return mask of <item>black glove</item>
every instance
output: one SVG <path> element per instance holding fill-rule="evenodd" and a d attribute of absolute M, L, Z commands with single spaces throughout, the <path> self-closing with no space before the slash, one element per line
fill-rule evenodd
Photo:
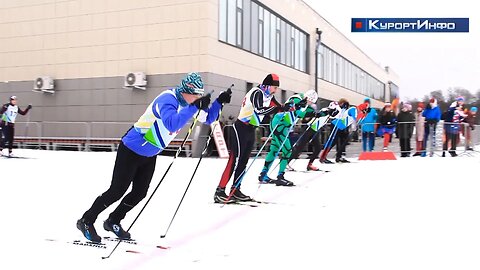
<path fill-rule="evenodd" d="M 190 104 L 195 106 L 199 109 L 207 111 L 205 110 L 207 110 L 210 103 L 210 94 L 208 94 L 199 98 Z"/>
<path fill-rule="evenodd" d="M 475 130 L 475 126 L 471 126 L 471 129 L 472 131 Z"/>
<path fill-rule="evenodd" d="M 295 105 L 295 109 L 298 110 L 302 108 L 305 108 L 307 105 L 307 101 L 308 100 L 304 99 L 302 100 L 296 104 Z"/>
<path fill-rule="evenodd" d="M 217 101 L 221 104 L 230 103 L 231 99 L 232 92 L 230 91 L 224 91 L 222 92 L 221 92 L 217 99 Z"/>
<path fill-rule="evenodd" d="M 329 109 L 329 110 L 328 114 L 332 117 L 334 117 L 340 112 L 336 109 Z"/>
<path fill-rule="evenodd" d="M 30 110 L 32 107 L 32 105 L 30 104 L 27 106 L 27 110 Z"/>
<path fill-rule="evenodd" d="M 287 103 L 283 106 L 280 107 L 280 111 L 287 112 L 287 111 L 291 111 L 295 108 L 295 104 L 293 102 L 289 102 Z"/>
<path fill-rule="evenodd" d="M 349 102 L 344 102 L 341 107 L 343 109 L 348 109 L 350 106 Z"/>
<path fill-rule="evenodd" d="M 366 109 L 366 113 L 369 113 L 371 110 L 371 108 L 369 107 Z"/>
<path fill-rule="evenodd" d="M 316 118 L 322 117 L 327 115 L 329 111 L 328 109 L 324 108 L 325 109 L 321 109 L 321 110 L 316 112 L 315 115 Z"/>

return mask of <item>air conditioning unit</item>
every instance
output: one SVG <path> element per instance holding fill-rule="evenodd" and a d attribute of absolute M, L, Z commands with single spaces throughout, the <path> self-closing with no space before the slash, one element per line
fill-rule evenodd
<path fill-rule="evenodd" d="M 135 88 L 139 89 L 146 90 L 147 81 L 145 72 L 131 72 L 126 75 L 124 81 L 124 86 L 127 88 Z"/>
<path fill-rule="evenodd" d="M 55 91 L 54 90 L 54 79 L 48 76 L 43 76 L 35 79 L 34 84 L 33 90 L 35 91 L 39 91 L 43 92 L 52 93 L 52 95 Z"/>

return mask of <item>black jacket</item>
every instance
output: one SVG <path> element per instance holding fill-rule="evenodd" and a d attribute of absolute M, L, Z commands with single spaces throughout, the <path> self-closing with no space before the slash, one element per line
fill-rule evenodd
<path fill-rule="evenodd" d="M 399 138 L 404 139 L 408 139 L 412 137 L 413 132 L 415 124 L 415 118 L 412 112 L 406 112 L 402 111 L 398 114 L 397 119 L 398 120 L 397 127 L 397 134 Z"/>

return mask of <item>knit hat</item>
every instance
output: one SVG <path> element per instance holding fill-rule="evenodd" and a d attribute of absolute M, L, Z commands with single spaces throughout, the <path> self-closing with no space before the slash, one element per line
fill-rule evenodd
<path fill-rule="evenodd" d="M 194 72 L 190 73 L 188 73 L 185 78 L 182 79 L 180 86 L 177 88 L 180 93 L 203 95 L 204 93 L 204 88 L 203 90 L 204 85 L 201 77 L 198 73 Z"/>
<path fill-rule="evenodd" d="M 456 99 L 457 103 L 459 100 L 460 102 L 464 102 L 465 100 L 463 96 L 458 96 Z"/>
<path fill-rule="evenodd" d="M 411 111 L 412 107 L 412 105 L 408 103 L 404 103 L 402 109 L 404 109 L 406 111 Z"/>
<path fill-rule="evenodd" d="M 390 102 L 386 102 L 384 105 L 384 107 L 390 106 L 391 108 L 392 104 Z"/>
<path fill-rule="evenodd" d="M 268 74 L 265 78 L 262 83 L 262 85 L 269 86 L 280 86 L 279 78 L 278 75 L 271 73 L 273 74 Z"/>
<path fill-rule="evenodd" d="M 476 108 L 478 107 L 473 106 L 475 107 L 471 107 L 470 110 L 471 112 L 476 113 L 478 109 Z"/>
<path fill-rule="evenodd" d="M 11 95 L 10 100 L 16 100 L 18 98 L 16 96 L 12 96 Z"/>
<path fill-rule="evenodd" d="M 425 104 L 423 102 L 419 102 L 417 106 L 417 108 L 425 109 L 423 108 L 425 108 Z"/>
<path fill-rule="evenodd" d="M 370 98 L 366 97 L 364 100 L 364 102 L 371 103 L 371 102 Z"/>

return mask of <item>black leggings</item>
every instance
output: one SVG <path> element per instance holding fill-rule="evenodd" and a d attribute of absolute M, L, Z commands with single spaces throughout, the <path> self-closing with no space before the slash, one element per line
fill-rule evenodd
<path fill-rule="evenodd" d="M 346 152 L 346 147 L 348 140 L 349 132 L 347 127 L 346 129 L 342 130 L 338 129 L 331 147 L 332 149 L 336 144 L 336 159 L 340 159 L 342 156 L 342 154 Z"/>
<path fill-rule="evenodd" d="M 292 155 L 290 160 L 294 159 L 298 159 L 298 158 L 300 154 L 308 143 L 311 141 L 312 143 L 313 148 L 313 152 L 309 157 L 309 163 L 312 163 L 318 156 L 321 150 L 321 145 L 319 139 L 319 134 L 320 132 L 315 131 L 310 128 L 307 129 L 303 135 L 297 142 L 294 147 Z"/>
<path fill-rule="evenodd" d="M 2 126 L 3 138 L 4 136 L 3 141 L 0 135 L 0 148 L 4 148 L 8 146 L 9 152 L 12 152 L 13 144 L 15 129 L 13 124 L 5 124 Z"/>
<path fill-rule="evenodd" d="M 255 127 L 249 124 L 246 124 L 238 120 L 234 124 L 233 129 L 233 133 L 230 137 L 230 150 L 229 159 L 226 167 L 222 175 L 219 185 L 220 188 L 225 188 L 231 177 L 231 176 L 235 170 L 234 179 L 234 185 L 236 185 L 243 175 L 251 153 L 255 142 Z"/>
<path fill-rule="evenodd" d="M 112 204 L 122 198 L 129 187 L 131 182 L 133 184 L 132 190 L 123 199 L 114 211 L 110 214 L 109 219 L 114 223 L 119 223 L 125 217 L 126 213 L 138 204 L 146 196 L 155 168 L 156 160 L 156 156 L 150 157 L 141 156 L 133 152 L 122 143 L 120 143 L 117 153 L 111 184 L 108 190 L 98 197 L 96 199 L 90 209 L 85 212 L 83 217 L 87 223 L 94 223 L 100 213 Z"/>

